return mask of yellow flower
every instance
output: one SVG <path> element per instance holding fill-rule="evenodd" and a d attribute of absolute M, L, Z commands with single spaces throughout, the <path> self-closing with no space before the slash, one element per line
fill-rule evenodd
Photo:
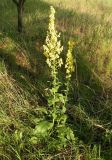
<path fill-rule="evenodd" d="M 72 55 L 73 46 L 73 42 L 71 41 L 69 41 L 68 44 L 69 48 L 68 49 L 66 61 L 65 67 L 66 69 L 66 78 L 71 78 L 72 71 L 73 73 L 74 71 L 74 59 Z"/>
<path fill-rule="evenodd" d="M 44 50 L 44 55 L 45 55 L 47 59 L 46 61 L 49 67 L 52 68 L 54 67 L 52 66 L 56 66 L 56 68 L 61 67 L 62 63 L 62 59 L 60 57 L 61 51 L 62 53 L 63 47 L 61 45 L 60 41 L 58 39 L 60 36 L 60 34 L 58 34 L 55 28 L 55 10 L 51 5 L 50 9 L 49 24 L 47 35 L 45 45 L 43 46 Z"/>

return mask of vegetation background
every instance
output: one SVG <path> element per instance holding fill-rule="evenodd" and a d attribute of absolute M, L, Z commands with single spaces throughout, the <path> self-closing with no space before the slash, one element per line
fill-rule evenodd
<path fill-rule="evenodd" d="M 37 159 L 41 160 L 60 159 L 68 160 L 72 159 L 81 160 L 112 160 L 112 1 L 110 0 L 31 0 L 26 0 L 24 5 L 23 22 L 23 32 L 18 34 L 17 27 L 17 12 L 15 4 L 11 1 L 7 0 L 3 0 L 0 4 L 0 160 L 22 160 L 29 159 L 27 160 Z M 52 4 L 56 11 L 56 28 L 61 34 L 61 41 L 64 48 L 62 55 L 65 62 L 65 56 L 68 48 L 67 44 L 70 37 L 74 41 L 73 56 L 75 60 L 75 71 L 72 77 L 72 79 L 67 110 L 68 119 L 67 124 L 71 127 L 78 142 L 75 147 L 68 146 L 56 151 L 55 152 L 51 146 L 51 150 L 49 149 L 47 139 L 45 143 L 31 144 L 29 140 L 30 135 L 35 126 L 37 116 L 42 117 L 37 113 L 39 108 L 46 107 L 48 103 L 46 93 L 50 85 L 48 81 L 51 81 L 50 72 L 45 60 L 45 56 L 43 54 L 43 46 L 47 34 L 49 19 L 49 11 Z M 65 83 L 64 75 L 64 68 L 62 68 L 59 74 L 62 83 Z"/>

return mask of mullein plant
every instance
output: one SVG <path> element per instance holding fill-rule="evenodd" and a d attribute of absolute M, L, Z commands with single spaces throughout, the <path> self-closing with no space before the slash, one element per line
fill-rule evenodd
<path fill-rule="evenodd" d="M 47 95 L 48 103 L 47 111 L 43 113 L 46 113 L 42 121 L 42 119 L 38 120 L 34 130 L 33 131 L 33 137 L 31 138 L 31 142 L 33 143 L 37 143 L 38 139 L 38 138 L 42 138 L 49 139 L 49 145 L 46 146 L 49 146 L 52 150 L 53 148 L 60 149 L 67 146 L 68 142 L 75 142 L 75 138 L 73 133 L 69 126 L 68 127 L 66 122 L 67 120 L 66 110 L 66 106 L 68 99 L 68 95 L 70 82 L 72 73 L 74 70 L 74 63 L 72 55 L 73 44 L 70 40 L 69 43 L 69 48 L 67 54 L 66 62 L 65 67 L 66 71 L 65 94 L 62 94 L 60 90 L 60 86 L 62 85 L 58 78 L 59 72 L 60 69 L 63 64 L 63 61 L 61 57 L 61 52 L 63 51 L 63 47 L 61 46 L 61 42 L 58 40 L 60 36 L 60 34 L 56 31 L 55 26 L 55 9 L 51 6 L 50 8 L 49 25 L 46 38 L 45 45 L 43 45 L 44 50 L 44 54 L 46 58 L 46 63 L 47 63 L 50 70 L 52 80 L 51 81 L 51 87 Z M 42 110 L 41 108 L 40 111 Z"/>
<path fill-rule="evenodd" d="M 51 6 L 50 10 L 51 12 L 49 18 L 49 24 L 46 40 L 46 44 L 43 46 L 44 50 L 44 54 L 46 57 L 46 63 L 47 63 L 49 67 L 51 72 L 52 82 L 52 88 L 50 89 L 51 97 L 50 95 L 48 102 L 50 107 L 51 106 L 52 106 L 52 110 L 53 122 L 54 125 L 55 120 L 57 117 L 57 116 L 56 112 L 60 112 L 58 110 L 59 108 L 57 104 L 59 102 L 59 98 L 62 102 L 63 104 L 63 99 L 62 95 L 58 93 L 59 87 L 60 87 L 60 83 L 58 77 L 58 71 L 60 67 L 61 67 L 63 63 L 62 58 L 60 58 L 60 55 L 63 49 L 63 47 L 61 45 L 60 41 L 58 39 L 60 36 L 60 34 L 58 34 L 55 28 L 55 9 Z"/>
<path fill-rule="evenodd" d="M 74 70 L 74 62 L 72 54 L 73 46 L 73 42 L 71 41 L 68 42 L 69 48 L 67 54 L 66 62 L 65 66 L 66 72 L 66 81 L 65 85 L 66 87 L 65 91 L 65 95 L 59 92 L 59 90 L 61 83 L 58 78 L 59 70 L 63 64 L 63 61 L 61 57 L 61 52 L 63 51 L 63 47 L 58 39 L 59 39 L 60 35 L 56 30 L 55 27 L 55 10 L 51 5 L 50 11 L 49 22 L 49 26 L 46 39 L 46 44 L 42 47 L 44 47 L 44 54 L 46 57 L 46 61 L 49 67 L 51 72 L 52 82 L 52 87 L 50 90 L 50 94 L 48 98 L 48 104 L 50 108 L 50 114 L 52 118 L 53 126 L 57 128 L 56 129 L 58 133 L 58 138 L 62 138 L 60 139 L 64 142 L 66 142 L 67 138 L 73 140 L 74 138 L 74 136 L 72 130 L 68 127 L 66 125 L 67 116 L 66 115 L 66 109 L 67 97 L 69 90 L 70 82 L 72 74 L 72 73 Z"/>
<path fill-rule="evenodd" d="M 66 103 L 68 98 L 67 97 L 69 93 L 70 83 L 72 74 L 75 70 L 75 66 L 74 63 L 75 65 L 75 61 L 72 54 L 73 48 L 74 43 L 73 42 L 71 39 L 68 43 L 68 48 L 66 60 L 65 66 L 66 72 L 66 80 L 65 87 L 66 85 L 65 96 L 65 105 Z"/>

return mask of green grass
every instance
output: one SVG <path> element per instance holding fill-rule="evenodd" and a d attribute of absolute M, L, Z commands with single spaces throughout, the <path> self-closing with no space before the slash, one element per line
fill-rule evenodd
<path fill-rule="evenodd" d="M 15 6 L 11 1 L 5 0 L 0 3 L 0 82 L 0 159 L 7 160 L 26 159 L 30 160 L 35 159 L 43 160 L 58 159 L 73 159 L 75 153 L 80 160 L 79 156 L 85 155 L 86 160 L 97 160 L 95 157 L 101 149 L 101 156 L 105 160 L 111 160 L 112 154 L 112 84 L 112 0 L 72 0 L 74 1 L 66 0 L 28 0 L 25 5 L 24 12 L 24 31 L 21 35 L 17 33 L 17 14 Z M 29 139 L 30 133 L 35 125 L 34 120 L 39 116 L 38 113 L 37 108 L 43 106 L 47 106 L 47 100 L 44 89 L 49 88 L 50 75 L 49 70 L 45 62 L 45 58 L 43 54 L 43 46 L 47 32 L 49 16 L 49 8 L 52 4 L 56 10 L 56 27 L 59 32 L 61 32 L 61 40 L 64 47 L 63 58 L 65 58 L 65 54 L 67 50 L 67 43 L 70 37 L 74 40 L 75 44 L 73 53 L 76 60 L 76 72 L 73 74 L 71 92 L 69 96 L 70 101 L 67 112 L 69 118 L 68 123 L 72 128 L 76 136 L 81 142 L 77 147 L 77 151 L 69 147 L 57 152 L 56 154 L 46 149 L 48 145 L 40 144 L 37 146 L 30 144 Z M 64 67 L 59 75 L 64 83 Z M 98 146 L 102 146 L 100 150 Z"/>

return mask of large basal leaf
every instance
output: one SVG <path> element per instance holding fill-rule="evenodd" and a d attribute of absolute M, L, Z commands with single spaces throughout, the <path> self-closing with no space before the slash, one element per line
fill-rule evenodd
<path fill-rule="evenodd" d="M 38 136 L 36 137 L 40 136 L 44 137 L 48 135 L 49 130 L 52 129 L 53 125 L 53 123 L 46 121 L 42 121 L 37 125 L 36 125 L 35 129 L 33 131 L 33 135 Z"/>

